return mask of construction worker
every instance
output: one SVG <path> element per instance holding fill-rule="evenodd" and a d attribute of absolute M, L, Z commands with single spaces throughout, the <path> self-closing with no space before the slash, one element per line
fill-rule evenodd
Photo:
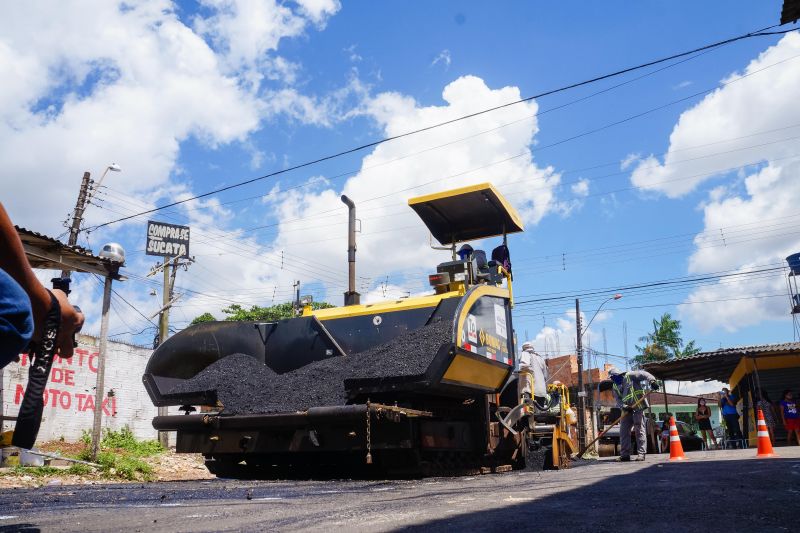
<path fill-rule="evenodd" d="M 654 376 L 644 370 L 622 372 L 613 366 L 609 371 L 609 376 L 612 383 L 613 394 L 617 402 L 617 406 L 623 410 L 623 414 L 620 424 L 620 461 L 631 461 L 631 429 L 635 431 L 637 450 L 637 461 L 645 461 L 647 445 L 646 430 L 646 418 L 643 411 L 648 407 L 646 395 L 649 390 L 658 390 L 658 385 Z"/>
<path fill-rule="evenodd" d="M 543 357 L 534 351 L 534 345 L 530 342 L 525 342 L 522 347 L 522 351 L 519 358 L 520 368 L 520 374 L 518 383 L 520 397 L 524 399 L 530 399 L 531 397 L 541 406 L 547 405 L 548 401 L 547 386 L 549 375 L 546 363 Z"/>

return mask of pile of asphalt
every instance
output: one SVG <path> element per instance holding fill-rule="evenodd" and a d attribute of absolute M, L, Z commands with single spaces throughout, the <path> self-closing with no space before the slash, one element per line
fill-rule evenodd
<path fill-rule="evenodd" d="M 384 344 L 355 354 L 321 360 L 284 374 L 277 374 L 255 358 L 242 354 L 234 354 L 217 361 L 192 378 L 181 383 L 168 392 L 168 396 L 214 392 L 227 414 L 256 414 L 303 411 L 311 407 L 345 405 L 346 399 L 345 379 L 385 379 L 410 378 L 424 374 L 443 344 L 450 343 L 452 324 L 448 321 L 438 321 L 415 330 L 407 332 Z"/>
<path fill-rule="evenodd" d="M 352 360 L 351 369 L 347 379 L 380 379 L 396 377 L 414 377 L 423 375 L 426 371 L 442 345 L 451 343 L 452 331 L 452 322 L 439 319 L 421 328 L 403 333 L 389 342 L 350 356 Z"/>

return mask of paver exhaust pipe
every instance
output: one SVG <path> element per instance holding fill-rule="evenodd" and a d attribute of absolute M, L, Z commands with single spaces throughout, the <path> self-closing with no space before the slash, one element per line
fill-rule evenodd
<path fill-rule="evenodd" d="M 348 291 L 344 293 L 344 306 L 357 305 L 360 303 L 360 295 L 355 288 L 355 256 L 356 252 L 355 233 L 355 225 L 356 221 L 355 206 L 354 202 L 346 195 L 342 195 L 340 200 L 348 206 L 349 213 L 348 224 Z"/>

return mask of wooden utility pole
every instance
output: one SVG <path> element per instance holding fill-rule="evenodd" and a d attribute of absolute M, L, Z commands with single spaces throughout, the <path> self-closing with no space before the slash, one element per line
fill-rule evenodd
<path fill-rule="evenodd" d="M 71 223 L 69 230 L 68 245 L 72 246 L 76 245 L 80 230 L 80 226 L 86 206 L 86 204 L 90 182 L 90 172 L 84 172 Z M 61 277 L 69 277 L 71 271 L 67 270 L 62 270 Z"/>
<path fill-rule="evenodd" d="M 585 443 L 585 401 L 586 393 L 584 389 L 583 372 L 582 328 L 581 320 L 579 299 L 576 298 L 575 302 L 576 314 L 576 354 L 578 370 L 578 437 L 579 447 L 583 447 Z"/>
<path fill-rule="evenodd" d="M 103 403 L 105 395 L 104 382 L 105 367 L 107 351 L 107 341 L 112 278 L 110 274 L 105 278 L 102 308 L 100 340 L 96 382 L 95 403 L 92 438 L 92 459 L 96 460 L 100 447 L 100 443 L 102 435 L 102 425 Z"/>
<path fill-rule="evenodd" d="M 170 258 L 164 256 L 163 273 L 163 280 L 162 301 L 163 307 L 160 314 L 159 327 L 159 345 L 163 343 L 167 338 L 169 334 L 169 305 L 171 300 L 172 290 L 170 271 L 171 269 Z M 163 447 L 167 448 L 169 444 L 168 440 L 169 434 L 165 431 L 158 431 L 158 440 Z M 157 409 L 159 417 L 168 415 L 168 407 L 162 406 Z"/>
<path fill-rule="evenodd" d="M 149 317 L 152 318 L 157 314 L 159 315 L 159 323 L 158 346 L 167 340 L 169 334 L 169 312 L 170 308 L 178 298 L 173 298 L 173 292 L 177 271 L 180 266 L 186 269 L 194 261 L 193 257 L 186 258 L 182 262 L 180 257 L 163 257 L 163 264 L 157 264 L 150 272 L 147 276 L 151 276 L 163 269 L 162 306 L 160 310 Z M 164 447 L 168 447 L 168 432 L 163 431 L 159 431 L 158 434 L 159 441 Z M 166 416 L 168 413 L 168 407 L 158 407 L 158 416 Z"/>

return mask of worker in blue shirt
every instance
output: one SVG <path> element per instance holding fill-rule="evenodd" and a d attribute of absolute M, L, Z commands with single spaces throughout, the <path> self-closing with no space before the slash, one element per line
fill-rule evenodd
<path fill-rule="evenodd" d="M 741 440 L 743 437 L 739 423 L 739 414 L 736 407 L 737 401 L 736 397 L 730 392 L 728 388 L 723 388 L 720 394 L 720 405 L 725 423 L 727 428 L 728 436 L 728 440 Z"/>

